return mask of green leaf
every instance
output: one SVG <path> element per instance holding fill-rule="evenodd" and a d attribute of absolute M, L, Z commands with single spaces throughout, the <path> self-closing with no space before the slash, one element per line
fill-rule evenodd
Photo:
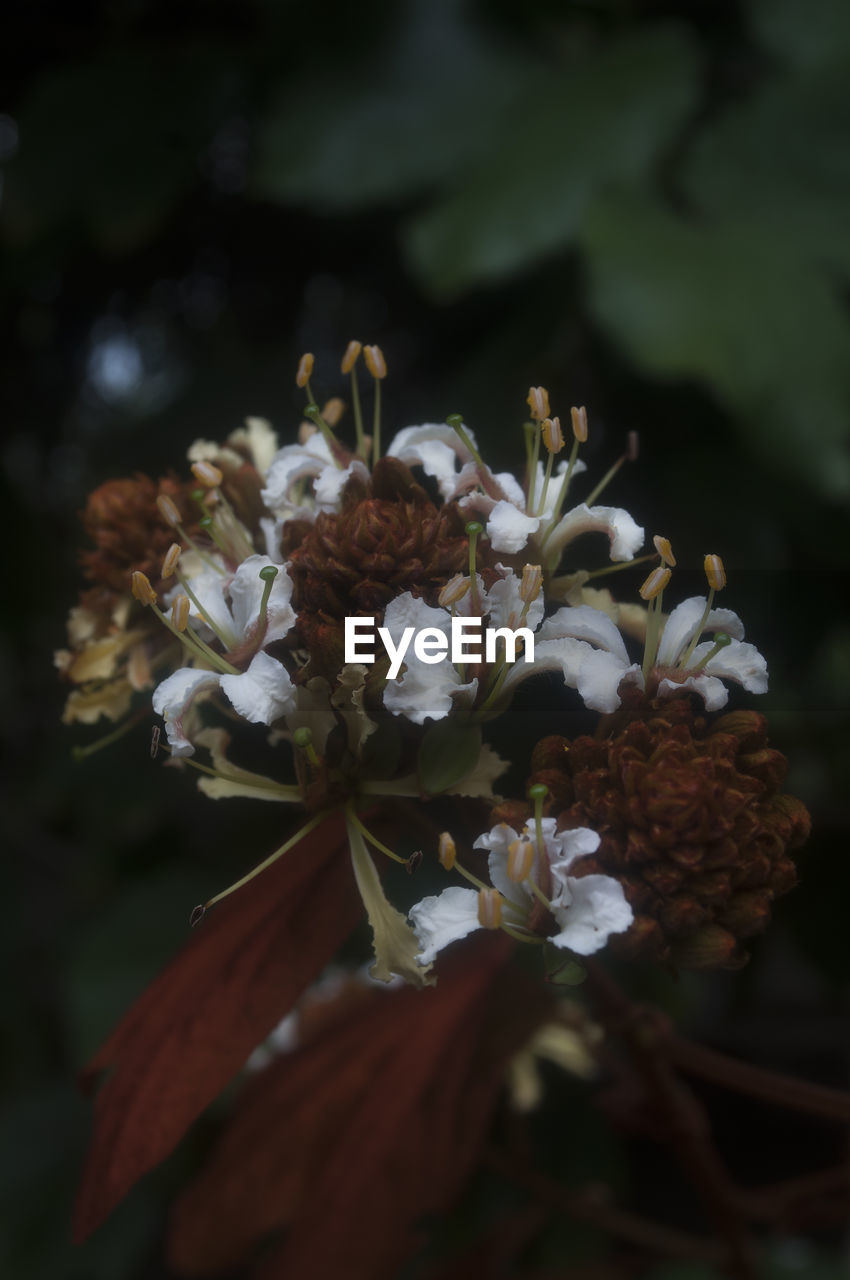
<path fill-rule="evenodd" d="M 353 57 L 351 71 L 329 68 L 322 78 L 313 70 L 288 85 L 272 105 L 259 141 L 259 159 L 254 188 L 263 196 L 327 210 L 356 209 L 417 194 L 459 172 L 500 129 L 499 121 L 507 118 L 521 90 L 536 72 L 533 63 L 489 39 L 484 29 L 468 25 L 456 0 L 420 0 L 398 8 L 393 27 L 366 64 Z"/>
<path fill-rule="evenodd" d="M 745 7 L 756 38 L 771 52 L 790 63 L 813 68 L 820 67 L 834 60 L 843 58 L 850 50 L 850 8 L 845 0 L 749 0 Z"/>
<path fill-rule="evenodd" d="M 850 415 L 850 342 L 844 309 L 829 276 L 788 255 L 783 238 L 740 224 L 687 222 L 659 206 L 647 195 L 625 192 L 597 204 L 583 238 L 590 269 L 590 304 L 597 321 L 622 345 L 641 368 L 656 377 L 700 379 L 738 416 L 752 443 L 770 465 L 784 467 L 836 498 L 850 493 L 850 460 L 846 448 Z"/>
<path fill-rule="evenodd" d="M 504 132 L 492 129 L 488 148 L 465 182 L 410 225 L 405 245 L 414 268 L 433 292 L 454 295 L 480 282 L 501 277 L 572 243 L 581 229 L 592 201 L 613 181 L 633 180 L 645 175 L 678 132 L 694 104 L 698 86 L 693 45 L 682 30 L 667 28 L 610 41 L 576 65 L 535 81 Z"/>
<path fill-rule="evenodd" d="M 476 725 L 461 725 L 448 719 L 435 722 L 427 731 L 420 745 L 418 756 L 418 770 L 421 787 L 425 793 L 438 794 L 452 787 L 470 774 L 478 763 L 482 747 L 482 736 L 480 727 Z"/>

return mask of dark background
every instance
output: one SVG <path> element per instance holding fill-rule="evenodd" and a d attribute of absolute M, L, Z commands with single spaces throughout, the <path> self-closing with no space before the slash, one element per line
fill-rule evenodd
<path fill-rule="evenodd" d="M 641 461 L 622 472 L 605 497 L 672 541 L 682 567 L 673 584 L 681 597 L 702 590 L 701 556 L 721 553 L 730 579 L 721 603 L 740 612 L 771 667 L 771 692 L 758 702 L 791 765 L 788 788 L 811 806 L 815 834 L 801 857 L 801 880 L 743 974 L 661 981 L 656 995 L 690 1028 L 743 1056 L 835 1084 L 847 1084 L 850 599 L 850 335 L 847 324 L 850 230 L 850 8 L 841 0 L 749 0 L 694 3 L 416 0 L 370 3 L 132 2 L 9 5 L 2 16 L 0 125 L 4 575 L 2 660 L 5 862 L 3 1118 L 0 1127 L 3 1273 L 32 1280 L 124 1280 L 163 1275 L 157 1245 L 167 1195 L 204 1146 L 204 1125 L 82 1251 L 66 1245 L 68 1211 L 89 1123 L 73 1074 L 185 935 L 187 910 L 274 844 L 272 819 L 241 800 L 219 809 L 147 759 L 147 728 L 76 764 L 70 750 L 98 734 L 59 724 L 64 694 L 51 667 L 77 587 L 78 513 L 90 488 L 114 475 L 182 468 L 186 447 L 199 435 L 220 440 L 248 414 L 268 416 L 288 441 L 301 415 L 293 372 L 303 349 L 317 354 L 316 389 L 345 394 L 337 363 L 349 338 L 381 343 L 388 362 L 385 433 L 461 409 L 491 462 L 519 469 L 526 388 L 547 384 L 555 412 L 586 402 L 592 434 L 584 455 L 597 478 L 620 453 L 627 429 L 641 432 Z M 840 1156 L 840 1133 L 717 1100 L 721 1133 L 745 1180 L 802 1172 Z M 836 1275 L 841 1239 L 832 1231 L 772 1244 L 779 1275 Z M 568 1176 L 627 1177 L 599 1136 L 576 1146 Z M 575 1249 L 605 1254 L 584 1230 Z M 568 1265 L 574 1248 L 565 1234 L 556 1262 Z"/>

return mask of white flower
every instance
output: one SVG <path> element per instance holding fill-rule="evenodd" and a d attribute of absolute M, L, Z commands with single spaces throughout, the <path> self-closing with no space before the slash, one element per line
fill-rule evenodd
<path fill-rule="evenodd" d="M 656 664 L 659 674 L 665 673 L 658 684 L 658 696 L 670 696 L 682 689 L 691 689 L 702 697 L 708 711 L 718 710 L 728 702 L 728 692 L 721 680 L 730 679 L 742 685 L 750 693 L 759 694 L 767 691 L 768 683 L 767 665 L 763 655 L 751 644 L 743 642 L 744 626 L 739 616 L 729 609 L 711 609 L 704 623 L 700 626 L 707 601 L 705 597 L 692 597 L 679 604 L 670 614 L 660 640 Z M 685 658 L 688 649 L 700 630 L 723 631 L 731 641 L 714 654 L 715 644 L 709 641 L 698 643 L 689 656 Z M 675 677 L 696 668 L 695 674 Z"/>
<path fill-rule="evenodd" d="M 252 640 L 259 641 L 264 646 L 284 637 L 295 623 L 296 615 L 290 603 L 294 585 L 287 572 L 273 563 L 269 556 L 253 555 L 245 559 L 232 576 L 205 565 L 187 578 L 189 588 L 201 606 L 201 612 L 190 597 L 190 620 L 209 626 L 232 651 Z M 278 569 L 267 598 L 264 628 L 261 635 L 256 634 L 260 625 L 260 610 L 267 583 L 260 575 L 263 569 Z M 165 598 L 168 605 L 183 592 L 179 585 Z"/>
<path fill-rule="evenodd" d="M 447 660 L 434 664 L 427 664 L 416 657 L 411 643 L 405 654 L 405 672 L 395 680 L 388 680 L 384 692 L 384 704 L 394 715 L 403 715 L 417 724 L 423 724 L 426 718 L 441 719 L 449 714 L 457 697 L 468 702 L 473 702 L 478 686 L 477 678 L 465 684 L 455 667 Z M 398 647 L 407 628 L 414 628 L 414 634 L 426 628 L 435 628 L 449 639 L 451 616 L 445 609 L 433 607 L 406 592 L 390 601 L 385 612 L 384 626 L 390 634 L 393 644 Z"/>
<path fill-rule="evenodd" d="M 251 723 L 271 724 L 295 706 L 295 688 L 284 665 L 261 650 L 252 659 L 246 671 L 238 674 L 223 674 L 197 668 L 181 668 L 163 681 L 153 693 L 153 708 L 155 713 L 163 716 L 168 740 L 174 756 L 187 756 L 195 753 L 184 729 L 184 719 L 201 692 L 220 688 L 238 713 Z"/>
<path fill-rule="evenodd" d="M 560 929 L 548 940 L 554 945 L 586 956 L 604 947 L 611 934 L 622 932 L 632 924 L 633 914 L 618 880 L 598 873 L 579 878 L 567 874 L 575 860 L 598 849 L 599 835 L 586 827 L 558 833 L 555 819 L 542 819 L 543 849 L 535 848 L 534 860 L 527 880 L 517 883 L 508 876 L 509 851 L 522 838 L 536 843 L 534 826 L 527 828 L 522 836 L 504 823 L 477 838 L 474 847 L 489 849 L 488 867 L 492 885 L 502 896 L 502 922 L 516 931 L 531 935 L 530 916 L 540 900 L 530 883 L 550 882 L 555 891 L 549 899 L 550 911 Z M 429 965 L 443 948 L 480 927 L 478 913 L 479 893 L 473 889 L 454 886 L 415 905 L 409 915 L 420 943 L 419 964 Z"/>
<path fill-rule="evenodd" d="M 342 489 L 350 477 L 356 475 L 367 481 L 370 473 L 360 458 L 352 459 L 346 467 L 339 466 L 335 460 L 324 434 L 317 432 L 307 438 L 306 443 L 286 445 L 278 451 L 269 465 L 266 477 L 266 486 L 261 493 L 262 501 L 280 522 L 297 518 L 314 518 L 318 511 L 332 512 L 338 510 Z M 299 481 L 313 480 L 313 495 L 294 496 L 293 490 Z"/>

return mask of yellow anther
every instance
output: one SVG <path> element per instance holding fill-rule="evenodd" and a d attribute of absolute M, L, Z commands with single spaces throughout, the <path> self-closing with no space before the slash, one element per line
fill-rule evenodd
<path fill-rule="evenodd" d="M 438 597 L 438 603 L 444 608 L 449 608 L 458 602 L 470 591 L 471 579 L 461 574 L 456 574 L 441 590 Z"/>
<path fill-rule="evenodd" d="M 176 630 L 180 632 L 185 631 L 188 624 L 190 613 L 190 603 L 187 596 L 182 594 L 174 598 L 172 605 L 171 616 L 171 620 Z"/>
<path fill-rule="evenodd" d="M 298 366 L 296 376 L 296 385 L 301 388 L 306 387 L 308 381 L 313 372 L 314 362 L 314 357 L 312 353 L 308 352 L 301 356 Z"/>
<path fill-rule="evenodd" d="M 672 567 L 676 567 L 676 560 L 673 554 L 670 541 L 666 538 L 656 534 L 653 538 L 653 543 L 657 552 L 661 558 L 664 565 Z"/>
<path fill-rule="evenodd" d="M 551 454 L 556 454 L 563 449 L 565 442 L 559 419 L 557 416 L 553 418 L 545 418 L 541 424 L 542 438 L 545 446 Z"/>
<path fill-rule="evenodd" d="M 710 554 L 704 558 L 704 568 L 710 588 L 714 591 L 720 590 L 725 586 L 727 581 L 724 567 L 722 559 L 718 555 Z"/>
<path fill-rule="evenodd" d="M 166 522 L 173 526 L 178 526 L 181 522 L 181 515 L 179 509 L 171 498 L 164 494 L 160 494 L 157 498 L 157 505 L 160 512 Z"/>
<path fill-rule="evenodd" d="M 580 442 L 586 441 L 588 437 L 588 427 L 587 414 L 585 406 L 577 407 L 573 406 L 570 411 L 573 434 L 575 439 Z"/>
<path fill-rule="evenodd" d="M 527 879 L 533 867 L 535 851 L 534 844 L 526 837 L 522 837 L 508 845 L 507 873 L 509 878 L 512 882 L 519 883 Z"/>
<path fill-rule="evenodd" d="M 630 462 L 636 462 L 639 455 L 639 433 L 634 430 L 630 430 L 627 435 L 626 459 Z"/>
<path fill-rule="evenodd" d="M 532 419 L 541 422 L 550 416 L 550 409 L 548 391 L 542 386 L 529 388 L 527 399 Z"/>
<path fill-rule="evenodd" d="M 650 573 L 640 588 L 639 593 L 642 599 L 649 601 L 658 596 L 670 581 L 671 575 L 670 568 L 659 566 Z"/>
<path fill-rule="evenodd" d="M 341 363 L 341 371 L 344 375 L 350 373 L 354 367 L 362 350 L 362 345 L 359 341 L 352 340 L 348 344 Z"/>
<path fill-rule="evenodd" d="M 171 577 L 174 573 L 180 558 L 182 551 L 180 544 L 174 542 L 170 547 L 163 560 L 161 574 L 163 580 Z"/>
<path fill-rule="evenodd" d="M 451 834 L 447 832 L 443 832 L 439 837 L 438 854 L 439 861 L 445 870 L 449 871 L 453 869 L 456 861 L 456 846 Z"/>
<path fill-rule="evenodd" d="M 542 566 L 526 564 L 523 568 L 519 590 L 520 596 L 524 603 L 529 603 L 536 599 L 540 593 L 542 587 L 543 577 Z"/>
<path fill-rule="evenodd" d="M 153 605 L 157 603 L 157 595 L 152 586 L 147 576 L 142 571 L 133 571 L 131 581 L 131 587 L 133 596 L 144 605 Z"/>
<path fill-rule="evenodd" d="M 387 368 L 383 353 L 380 347 L 376 345 L 366 345 L 363 349 L 364 358 L 369 372 L 374 379 L 381 380 L 387 376 Z"/>
<path fill-rule="evenodd" d="M 306 445 L 309 439 L 318 433 L 319 429 L 313 424 L 305 420 L 300 423 L 297 435 L 299 444 Z"/>
<path fill-rule="evenodd" d="M 477 907 L 479 924 L 486 929 L 496 929 L 500 927 L 502 914 L 502 897 L 496 889 L 486 887 L 479 890 Z"/>
<path fill-rule="evenodd" d="M 223 474 L 221 470 L 210 462 L 201 460 L 192 464 L 191 470 L 200 484 L 209 489 L 219 488 L 223 481 Z"/>
<path fill-rule="evenodd" d="M 322 409 L 322 416 L 327 425 L 331 427 L 335 427 L 342 417 L 345 410 L 345 403 L 340 397 L 333 397 L 326 402 Z"/>

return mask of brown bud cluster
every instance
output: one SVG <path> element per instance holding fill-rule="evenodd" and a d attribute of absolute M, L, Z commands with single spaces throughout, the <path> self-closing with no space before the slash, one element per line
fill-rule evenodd
<path fill-rule="evenodd" d="M 134 477 L 107 481 L 89 495 L 82 517 L 83 526 L 96 547 L 82 553 L 81 559 L 85 575 L 100 587 L 122 596 L 129 592 L 132 571 L 142 571 L 155 586 L 159 583 L 162 561 L 174 539 L 174 531 L 164 520 L 157 506 L 157 498 L 163 494 L 175 503 L 188 529 L 195 528 L 198 509 L 189 496 L 190 486 L 170 476 L 155 480 L 141 473 Z"/>
<path fill-rule="evenodd" d="M 437 506 L 403 463 L 386 457 L 376 464 L 369 487 L 362 481 L 348 481 L 339 513 L 320 513 L 312 526 L 294 522 L 284 528 L 284 550 L 291 557 L 287 567 L 294 584 L 293 603 L 298 612 L 298 636 L 322 671 L 342 666 L 344 616 L 380 616 L 392 598 L 409 591 L 436 607 L 440 591 L 455 574 L 468 572 L 469 543 L 462 516 L 454 505 Z M 487 582 L 489 571 L 489 543 L 478 546 L 478 565 Z"/>
<path fill-rule="evenodd" d="M 747 960 L 741 941 L 765 929 L 774 899 L 794 887 L 797 874 L 790 853 L 805 842 L 811 824 L 804 804 L 780 791 L 788 765 L 783 755 L 768 746 L 765 717 L 751 710 L 715 716 L 700 714 L 693 699 L 649 700 L 635 690 L 628 690 L 621 710 L 611 717 L 607 738 L 545 738 L 532 756 L 532 781 L 548 785 L 551 811 L 558 815 L 559 830 L 588 825 L 601 835 L 599 852 L 579 860 L 571 874 L 603 873 L 619 879 L 636 916 L 633 924 L 614 944 L 626 952 L 685 968 L 736 967 Z M 497 819 L 516 822 L 515 807 L 497 811 Z"/>

